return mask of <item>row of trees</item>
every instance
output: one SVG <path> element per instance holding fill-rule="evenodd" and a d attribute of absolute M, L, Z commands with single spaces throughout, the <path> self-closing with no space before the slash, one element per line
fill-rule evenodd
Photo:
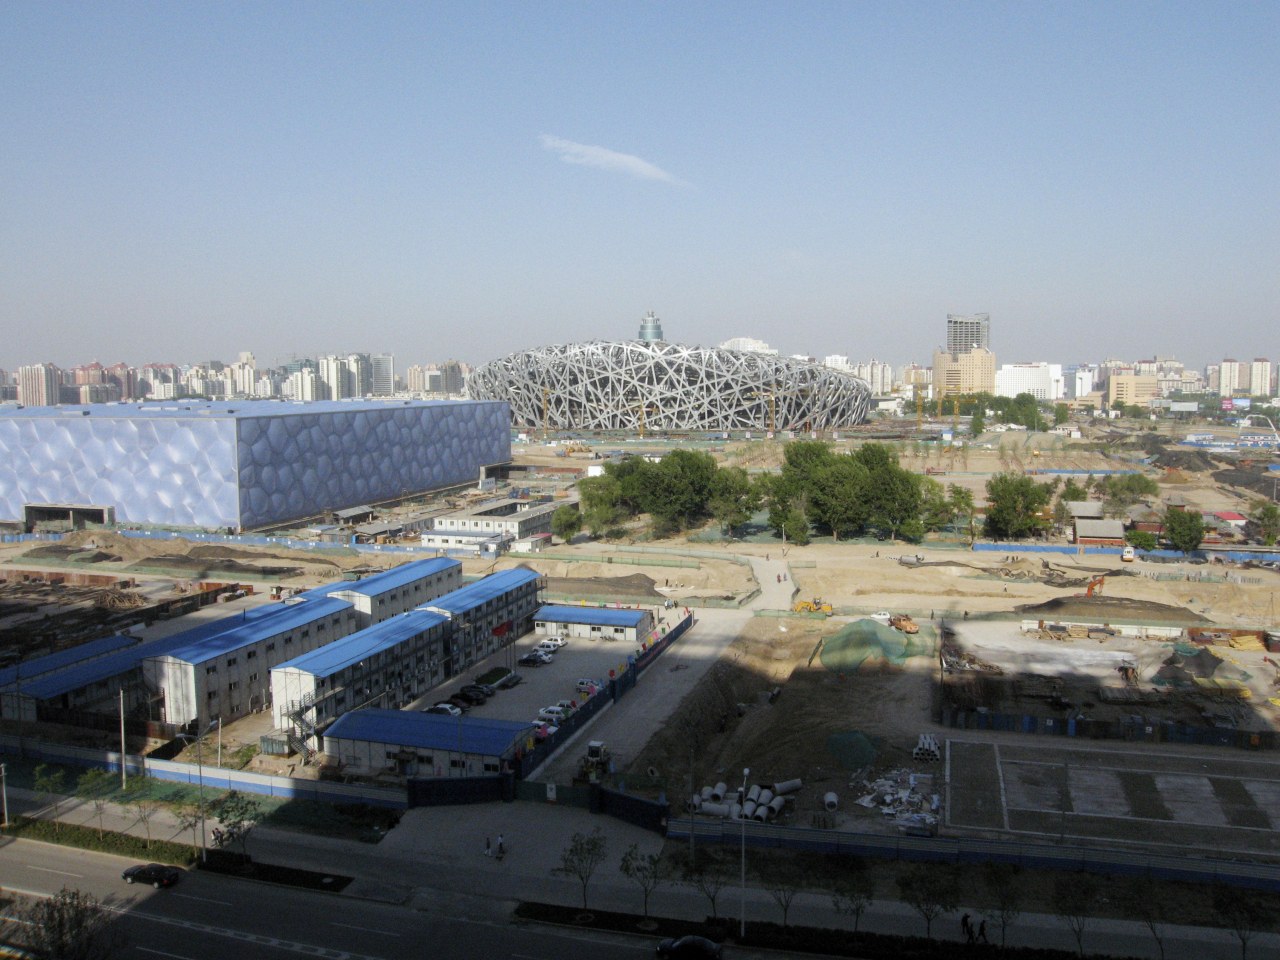
<path fill-rule="evenodd" d="M 607 536 L 629 518 L 648 513 L 655 535 L 674 533 L 713 519 L 729 534 L 743 525 L 762 507 L 768 510 L 768 524 L 783 540 L 804 545 L 817 532 L 838 539 L 869 534 L 916 541 L 962 517 L 972 526 L 974 507 L 971 493 L 954 485 L 948 490 L 936 481 L 900 467 L 895 450 L 883 444 L 867 444 L 851 454 L 838 454 L 822 441 L 798 441 L 787 445 L 781 473 L 752 476 L 740 467 L 720 467 L 708 453 L 675 449 L 656 463 L 633 457 L 606 465 L 603 475 L 578 482 L 581 513 L 576 521 L 572 510 L 557 511 L 552 523 L 555 534 L 569 540 L 584 524 L 594 536 Z"/>

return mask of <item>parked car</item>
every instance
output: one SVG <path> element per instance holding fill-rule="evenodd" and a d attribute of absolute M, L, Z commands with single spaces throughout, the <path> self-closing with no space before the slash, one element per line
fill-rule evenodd
<path fill-rule="evenodd" d="M 559 723 L 567 717 L 569 712 L 563 707 L 555 705 L 541 708 L 538 713 L 538 717 L 542 720 L 557 723 Z"/>
<path fill-rule="evenodd" d="M 456 694 L 449 697 L 446 702 L 450 703 L 464 713 L 468 711 L 473 703 L 459 695 Z"/>
<path fill-rule="evenodd" d="M 482 683 L 477 681 L 467 685 L 482 692 L 487 696 L 494 696 L 499 688 L 495 685 Z"/>
<path fill-rule="evenodd" d="M 430 714 L 453 716 L 461 716 L 463 711 L 456 706 L 450 703 L 443 702 L 424 709 L 422 712 Z"/>
<path fill-rule="evenodd" d="M 535 646 L 534 650 L 543 652 L 549 655 L 557 652 L 560 648 L 560 644 L 551 640 L 542 640 Z"/>
<path fill-rule="evenodd" d="M 496 685 L 498 689 L 509 689 L 517 685 L 522 681 L 522 677 L 519 673 L 511 672 L 501 679 Z"/>
<path fill-rule="evenodd" d="M 599 689 L 604 687 L 603 681 L 597 679 L 585 678 L 581 678 L 576 681 L 575 688 L 578 692 L 592 694 Z"/>
<path fill-rule="evenodd" d="M 477 688 L 471 686 L 467 686 L 460 689 L 454 698 L 460 698 L 472 705 L 479 705 L 485 703 L 489 696 Z"/>
<path fill-rule="evenodd" d="M 544 740 L 558 731 L 558 726 L 550 724 L 543 720 L 536 720 L 531 724 L 534 729 L 534 735 L 537 740 Z"/>
<path fill-rule="evenodd" d="M 566 699 L 562 699 L 557 701 L 554 705 L 559 707 L 566 711 L 566 715 L 571 714 L 578 709 L 578 705 L 576 701 Z"/>
<path fill-rule="evenodd" d="M 886 625 L 889 625 L 892 614 L 887 611 L 880 611 L 870 615 L 869 619 L 871 619 Z"/>
<path fill-rule="evenodd" d="M 529 667 L 537 667 L 549 662 L 549 660 L 537 652 L 530 652 L 520 657 L 517 661 L 518 665 Z"/>
<path fill-rule="evenodd" d="M 531 655 L 540 658 L 543 663 L 554 663 L 554 656 L 553 652 L 535 648 L 534 650 L 530 651 Z"/>
<path fill-rule="evenodd" d="M 546 644 L 553 644 L 557 650 L 558 649 L 567 645 L 568 641 L 566 638 L 558 636 L 550 636 L 543 639 L 539 645 Z"/>
<path fill-rule="evenodd" d="M 171 886 L 177 882 L 183 872 L 174 866 L 154 863 L 131 866 L 123 871 L 122 878 L 129 884 L 139 883 L 148 884 L 157 889 Z"/>
<path fill-rule="evenodd" d="M 665 960 L 683 960 L 683 958 L 710 958 L 712 960 L 719 960 L 722 956 L 722 946 L 704 937 L 693 935 L 689 935 L 674 939 L 664 939 L 657 945 L 656 956 Z"/>

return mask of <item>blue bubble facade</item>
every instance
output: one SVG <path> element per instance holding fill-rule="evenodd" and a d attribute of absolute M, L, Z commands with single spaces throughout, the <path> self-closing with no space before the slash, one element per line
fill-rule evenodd
<path fill-rule="evenodd" d="M 230 527 L 239 530 L 270 526 L 360 504 L 389 500 L 433 489 L 476 481 L 482 467 L 510 461 L 509 407 L 503 402 L 381 401 L 303 403 L 191 401 L 151 405 L 99 405 L 11 409 L 0 412 L 0 520 L 22 521 L 25 504 L 78 504 L 115 507 L 117 523 L 209 529 Z"/>

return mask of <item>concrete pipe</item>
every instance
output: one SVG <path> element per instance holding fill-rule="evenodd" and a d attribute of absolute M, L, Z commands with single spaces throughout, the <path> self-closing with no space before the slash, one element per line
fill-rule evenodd
<path fill-rule="evenodd" d="M 741 815 L 743 819 L 751 819 L 754 815 L 755 811 L 757 808 L 757 804 L 749 800 L 741 806 Z"/>
<path fill-rule="evenodd" d="M 757 799 L 757 803 L 763 806 L 769 804 L 774 797 L 773 792 L 766 788 L 762 789 Z"/>
<path fill-rule="evenodd" d="M 833 812 L 837 810 L 839 806 L 839 802 L 837 794 L 833 792 L 827 792 L 824 796 L 824 803 L 825 809 L 829 812 Z"/>
<path fill-rule="evenodd" d="M 799 791 L 802 787 L 802 783 L 801 779 L 793 779 L 779 783 L 775 783 L 772 787 L 772 790 L 775 796 L 785 795 Z"/>
<path fill-rule="evenodd" d="M 735 821 L 741 819 L 742 812 L 742 808 L 741 804 L 734 802 L 730 806 L 729 818 Z"/>
<path fill-rule="evenodd" d="M 712 798 L 713 788 L 709 786 L 705 786 L 701 789 L 700 794 L 701 798 L 704 803 L 713 799 Z"/>
<path fill-rule="evenodd" d="M 747 791 L 747 799 L 756 802 L 761 791 L 761 786 L 752 784 Z"/>
<path fill-rule="evenodd" d="M 785 806 L 787 800 L 783 797 L 775 797 L 768 805 L 770 812 L 770 819 L 774 818 L 780 814 Z"/>
<path fill-rule="evenodd" d="M 728 789 L 726 783 L 722 782 L 718 782 L 711 790 L 711 799 L 716 802 L 720 802 L 724 800 Z"/>
<path fill-rule="evenodd" d="M 699 811 L 702 815 L 716 817 L 727 817 L 730 812 L 730 806 L 724 803 L 704 802 L 701 806 Z"/>
<path fill-rule="evenodd" d="M 751 818 L 758 822 L 763 823 L 767 821 L 771 809 L 766 804 L 760 804 L 756 806 Z"/>
<path fill-rule="evenodd" d="M 691 813 L 697 812 L 702 804 L 702 800 L 699 795 L 695 795 L 686 800 L 686 810 Z"/>

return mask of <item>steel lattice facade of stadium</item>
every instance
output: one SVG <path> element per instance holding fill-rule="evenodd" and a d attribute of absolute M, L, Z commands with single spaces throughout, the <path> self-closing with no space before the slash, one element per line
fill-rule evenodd
<path fill-rule="evenodd" d="M 509 402 L 513 424 L 562 430 L 782 430 L 829 429 L 855 425 L 868 418 L 871 390 L 864 380 L 817 364 L 769 355 L 644 341 L 597 341 L 535 348 L 513 354 L 475 369 L 468 379 L 468 391 L 473 398 Z"/>

